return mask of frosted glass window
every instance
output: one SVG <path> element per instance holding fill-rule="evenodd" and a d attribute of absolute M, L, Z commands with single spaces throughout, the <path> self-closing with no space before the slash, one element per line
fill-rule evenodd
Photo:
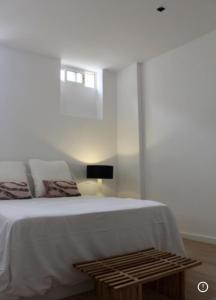
<path fill-rule="evenodd" d="M 82 69 L 79 70 L 72 67 L 67 66 L 63 66 L 63 67 L 60 71 L 60 78 L 61 82 L 71 82 L 75 83 L 80 84 L 87 88 L 96 88 L 96 73 L 92 72 L 94 71 L 80 70 Z"/>
<path fill-rule="evenodd" d="M 90 88 L 94 88 L 95 86 L 95 74 L 92 72 L 85 72 L 85 86 Z"/>
<path fill-rule="evenodd" d="M 83 74 L 81 73 L 76 73 L 76 79 L 77 83 L 81 83 L 82 85 L 83 81 Z"/>
<path fill-rule="evenodd" d="M 71 71 L 67 71 L 67 81 L 74 82 L 76 81 L 76 73 Z"/>
<path fill-rule="evenodd" d="M 62 82 L 65 82 L 65 71 L 63 68 L 60 73 L 60 78 Z"/>

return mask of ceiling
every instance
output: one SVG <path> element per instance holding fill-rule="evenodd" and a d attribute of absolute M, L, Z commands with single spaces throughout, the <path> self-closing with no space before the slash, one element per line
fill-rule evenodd
<path fill-rule="evenodd" d="M 216 29 L 216 0 L 91 0 L 0 0 L 0 43 L 5 45 L 28 50 L 61 58 L 64 62 L 80 67 L 92 68 L 97 67 L 117 70 L 136 61 L 143 61 L 184 44 L 204 34 Z M 168 9 L 164 12 L 160 13 L 155 9 L 162 4 Z"/>

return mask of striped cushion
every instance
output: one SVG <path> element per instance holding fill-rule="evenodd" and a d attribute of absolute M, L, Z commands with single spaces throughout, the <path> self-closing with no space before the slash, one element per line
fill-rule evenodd
<path fill-rule="evenodd" d="M 64 197 L 81 196 L 81 195 L 78 189 L 77 185 L 75 181 L 59 181 L 43 180 L 43 183 L 45 187 L 45 193 L 44 197 L 52 198 L 53 197 Z"/>
<path fill-rule="evenodd" d="M 18 182 L 13 181 L 9 182 L 0 182 L 0 200 L 4 200 L 21 199 L 27 199 L 32 198 L 30 190 L 27 182 Z"/>

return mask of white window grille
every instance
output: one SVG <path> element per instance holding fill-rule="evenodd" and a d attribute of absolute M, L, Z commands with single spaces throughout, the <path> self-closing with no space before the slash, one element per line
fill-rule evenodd
<path fill-rule="evenodd" d="M 93 90 L 96 86 L 96 73 L 91 71 L 83 70 L 78 70 L 74 68 L 65 66 L 61 68 L 60 73 L 60 78 L 62 82 L 75 83 L 81 84 L 85 86 L 87 88 L 93 88 Z"/>

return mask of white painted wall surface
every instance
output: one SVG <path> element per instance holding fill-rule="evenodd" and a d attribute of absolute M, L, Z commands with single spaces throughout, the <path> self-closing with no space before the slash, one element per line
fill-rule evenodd
<path fill-rule="evenodd" d="M 86 87 L 82 84 L 77 83 L 75 82 L 61 81 L 61 111 L 62 113 L 70 116 L 88 119 L 96 119 L 100 120 L 103 119 L 103 104 L 103 71 L 99 70 L 95 72 L 96 80 L 96 85 L 94 89 Z"/>
<path fill-rule="evenodd" d="M 79 119 L 61 114 L 60 109 L 60 82 L 59 78 L 60 62 L 59 60 L 22 51 L 13 50 L 8 48 L 0 47 L 0 160 L 26 160 L 30 158 L 53 159 L 65 159 L 70 162 L 75 174 L 80 181 L 80 186 L 83 193 L 94 194 L 97 188 L 96 184 L 92 181 L 88 183 L 85 178 L 85 166 L 89 163 L 106 163 L 116 165 L 116 75 L 111 72 L 105 71 L 103 76 L 104 94 L 103 120 L 99 120 Z M 116 185 L 114 180 L 106 180 L 104 190 L 106 194 L 115 194 Z"/>
<path fill-rule="evenodd" d="M 145 197 L 167 203 L 173 210 L 180 225 L 181 231 L 194 235 L 216 238 L 216 135 L 216 32 L 207 35 L 184 46 L 150 61 L 144 67 L 144 79 L 143 84 L 144 88 L 145 114 L 145 134 L 146 138 L 145 147 L 145 173 L 144 180 L 146 192 Z"/>
<path fill-rule="evenodd" d="M 138 93 L 137 70 L 137 64 L 133 64 L 118 73 L 117 84 L 117 142 L 118 164 L 118 190 L 119 196 L 140 198 L 140 176 L 139 135 L 139 123 L 138 100 Z"/>

